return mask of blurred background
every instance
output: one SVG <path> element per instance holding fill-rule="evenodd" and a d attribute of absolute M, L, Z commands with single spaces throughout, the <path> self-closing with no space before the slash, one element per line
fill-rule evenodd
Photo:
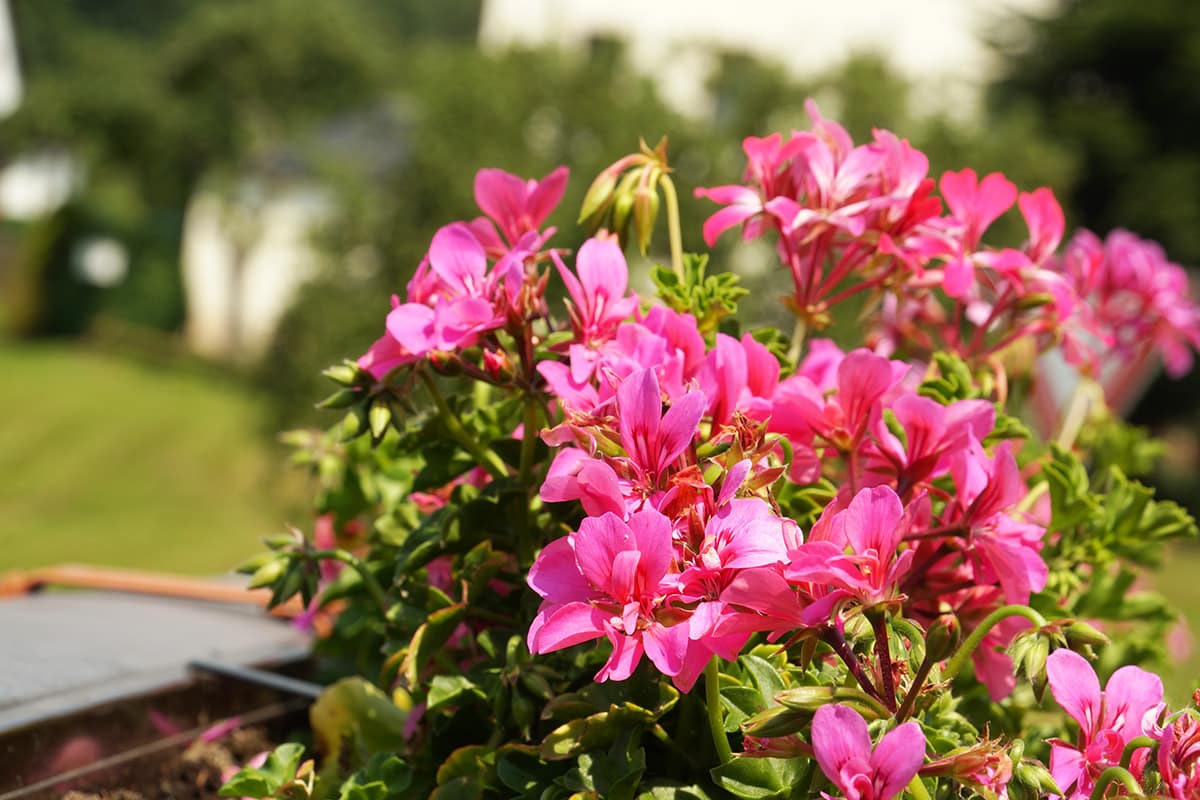
<path fill-rule="evenodd" d="M 808 125 L 801 104 L 810 95 L 860 141 L 876 126 L 892 129 L 929 154 L 934 175 L 944 169 L 1002 170 L 1023 188 L 1051 185 L 1066 208 L 1069 223 L 1105 233 L 1118 224 L 1160 241 L 1178 263 L 1200 262 L 1200 5 L 1192 0 L 961 0 L 804 2 L 777 0 L 704 1 L 441 0 L 0 0 L 0 571 L 72 561 L 201 574 L 221 572 L 257 550 L 259 536 L 292 524 L 307 529 L 304 480 L 287 470 L 278 430 L 335 421 L 312 407 L 327 391 L 319 369 L 365 351 L 439 225 L 476 215 L 471 184 L 476 169 L 492 165 L 531 178 L 568 163 L 573 178 L 556 217 L 558 246 L 576 247 L 575 213 L 594 174 L 638 144 L 667 134 L 682 193 L 686 248 L 701 250 L 700 224 L 713 207 L 690 197 L 691 187 L 736 182 L 743 168 L 741 138 Z M 1199 511 L 1197 379 L 1152 385 L 1133 415 L 1169 438 L 1156 482 L 1165 493 Z M 714 254 L 716 265 L 738 271 L 755 290 L 743 306 L 753 323 L 780 320 L 771 249 L 733 245 L 729 235 Z M 1158 578 L 1160 587 L 1200 623 L 1200 555 L 1181 549 Z M 1003 221 L 1019 242 L 1020 220 Z M 1191 684 L 1196 661 L 1180 671 Z"/>

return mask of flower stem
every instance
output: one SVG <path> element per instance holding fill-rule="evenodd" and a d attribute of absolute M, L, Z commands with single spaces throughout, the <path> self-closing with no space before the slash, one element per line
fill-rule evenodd
<path fill-rule="evenodd" d="M 685 279 L 683 263 L 683 255 L 678 196 L 674 185 L 669 176 L 664 173 L 659 179 L 659 184 L 662 188 L 666 206 L 668 230 L 672 265 L 672 269 L 682 285 Z"/>
<path fill-rule="evenodd" d="M 787 361 L 795 367 L 798 367 L 803 346 L 807 332 L 807 323 L 805 319 L 801 317 L 797 317 L 792 338 L 787 355 Z"/>
<path fill-rule="evenodd" d="M 1017 616 L 1023 617 L 1039 628 L 1046 625 L 1046 619 L 1031 607 L 1013 604 L 1004 606 L 994 611 L 983 620 L 963 643 L 948 663 L 942 677 L 945 682 L 953 679 L 985 637 L 997 624 L 1008 617 Z"/>
<path fill-rule="evenodd" d="M 868 613 L 868 618 L 872 625 L 875 636 L 875 650 L 880 672 L 883 701 L 888 710 L 896 713 L 896 690 L 892 668 L 888 630 L 884 613 Z"/>
<path fill-rule="evenodd" d="M 828 626 L 822 636 L 823 641 L 830 645 L 843 661 L 862 689 L 869 695 L 884 704 L 883 698 L 864 671 L 861 663 L 849 646 L 841 630 L 832 626 Z"/>
<path fill-rule="evenodd" d="M 453 438 L 486 470 L 495 478 L 504 478 L 507 474 L 507 469 L 504 463 L 494 451 L 483 445 L 468 431 L 450 407 L 434 381 L 427 373 L 422 371 L 420 375 L 434 402 L 443 423 Z"/>
<path fill-rule="evenodd" d="M 920 664 L 901 705 L 895 716 L 897 722 L 903 722 L 912 712 L 917 698 L 935 662 L 928 652 Z"/>
<path fill-rule="evenodd" d="M 384 614 L 386 615 L 390 607 L 384 590 L 367 566 L 360 558 L 345 550 L 339 549 L 319 550 L 308 553 L 309 558 L 339 561 L 354 569 L 361 577 L 368 592 Z"/>
<path fill-rule="evenodd" d="M 1090 380 L 1081 378 L 1074 390 L 1060 430 L 1055 440 L 1058 445 L 1066 450 L 1070 450 L 1082 428 L 1092 403 L 1094 394 L 1093 384 Z"/>
<path fill-rule="evenodd" d="M 1120 764 L 1121 767 L 1128 769 L 1135 751 L 1142 748 L 1154 746 L 1157 742 L 1149 736 L 1142 735 L 1131 739 L 1127 744 L 1123 752 Z"/>
<path fill-rule="evenodd" d="M 1101 772 L 1090 795 L 1090 800 L 1103 800 L 1110 786 L 1115 783 L 1120 783 L 1134 797 L 1142 797 L 1142 788 L 1128 770 L 1120 766 L 1110 766 Z"/>
<path fill-rule="evenodd" d="M 919 775 L 914 775 L 907 787 L 908 794 L 915 800 L 931 800 L 930 796 L 920 779 Z"/>
<path fill-rule="evenodd" d="M 525 406 L 523 435 L 520 454 L 519 473 L 521 485 L 529 490 L 535 458 L 539 415 L 539 404 L 536 397 L 531 394 L 526 399 Z"/>
<path fill-rule="evenodd" d="M 718 657 L 714 655 L 705 668 L 705 701 L 710 728 L 717 754 L 721 763 L 727 763 L 732 760 L 733 754 L 724 727 L 719 685 L 719 674 Z"/>

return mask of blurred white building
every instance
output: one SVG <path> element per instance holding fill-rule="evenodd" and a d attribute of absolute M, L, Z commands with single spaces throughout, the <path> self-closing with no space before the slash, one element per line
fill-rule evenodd
<path fill-rule="evenodd" d="M 662 94 L 682 112 L 708 110 L 704 82 L 715 63 L 711 54 L 718 50 L 742 50 L 781 63 L 797 76 L 813 75 L 837 65 L 857 50 L 878 53 L 914 85 L 913 99 L 919 110 L 973 111 L 980 89 L 996 65 L 982 38 L 995 33 L 995 24 L 1015 11 L 1032 14 L 1050 11 L 1055 0 L 842 0 L 834 2 L 811 0 L 681 0 L 484 0 L 479 39 L 484 47 L 499 48 L 513 44 L 561 44 L 570 48 L 602 34 L 626 41 L 633 64 L 658 78 Z"/>

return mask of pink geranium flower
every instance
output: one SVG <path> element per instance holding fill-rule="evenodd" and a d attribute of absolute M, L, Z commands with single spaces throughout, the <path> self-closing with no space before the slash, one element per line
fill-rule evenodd
<path fill-rule="evenodd" d="M 815 758 L 823 773 L 848 800 L 889 800 L 899 794 L 916 775 L 924 760 L 925 738 L 917 722 L 907 722 L 888 732 L 873 749 L 867 725 L 862 716 L 848 706 L 828 705 L 816 710 L 812 726 L 811 740 Z"/>
<path fill-rule="evenodd" d="M 567 167 L 559 167 L 541 180 L 525 180 L 499 169 L 482 169 L 477 173 L 474 186 L 475 202 L 495 223 L 510 247 L 514 247 L 524 234 L 538 230 L 545 220 L 561 200 L 569 174 Z M 473 230 L 480 230 L 478 222 L 472 225 Z"/>
<path fill-rule="evenodd" d="M 644 653 L 664 675 L 672 676 L 685 692 L 694 682 L 712 653 L 701 646 L 692 646 L 688 625 L 666 609 L 663 582 L 675 556 L 670 521 L 656 510 L 648 509 L 631 514 L 627 522 L 611 513 L 584 519 L 578 531 L 545 547 L 531 568 L 527 583 L 544 599 L 528 633 L 528 646 L 534 654 L 550 652 L 605 636 L 612 644 L 612 654 L 595 678 L 599 681 L 628 679 Z"/>
<path fill-rule="evenodd" d="M 1163 702 L 1163 687 L 1160 677 L 1134 666 L 1123 667 L 1114 672 L 1102 693 L 1095 671 L 1080 655 L 1068 650 L 1057 650 L 1049 656 L 1046 667 L 1050 690 L 1056 701 L 1080 727 L 1078 746 L 1051 738 L 1050 770 L 1056 782 L 1070 800 L 1089 797 L 1097 777 L 1107 767 L 1120 764 L 1123 752 L 1130 740 L 1144 733 L 1143 718 Z M 1141 770 L 1135 757 L 1133 768 L 1136 777 L 1140 777 Z"/>
<path fill-rule="evenodd" d="M 578 341 L 586 343 L 607 341 L 611 337 L 617 326 L 631 316 L 638 306 L 638 298 L 633 294 L 626 296 L 628 268 L 622 251 L 614 241 L 593 238 L 585 242 L 580 249 L 575 264 L 577 277 L 568 270 L 557 253 L 552 252 L 551 256 L 569 292 L 568 310 Z"/>

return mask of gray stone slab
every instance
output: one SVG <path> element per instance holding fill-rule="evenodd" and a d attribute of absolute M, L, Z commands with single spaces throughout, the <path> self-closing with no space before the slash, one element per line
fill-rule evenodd
<path fill-rule="evenodd" d="M 186 664 L 199 658 L 246 666 L 280 663 L 303 657 L 309 650 L 309 638 L 283 621 L 270 618 L 257 608 L 105 592 L 50 592 L 0 600 L 0 733 L 74 710 L 179 683 L 187 678 Z"/>

